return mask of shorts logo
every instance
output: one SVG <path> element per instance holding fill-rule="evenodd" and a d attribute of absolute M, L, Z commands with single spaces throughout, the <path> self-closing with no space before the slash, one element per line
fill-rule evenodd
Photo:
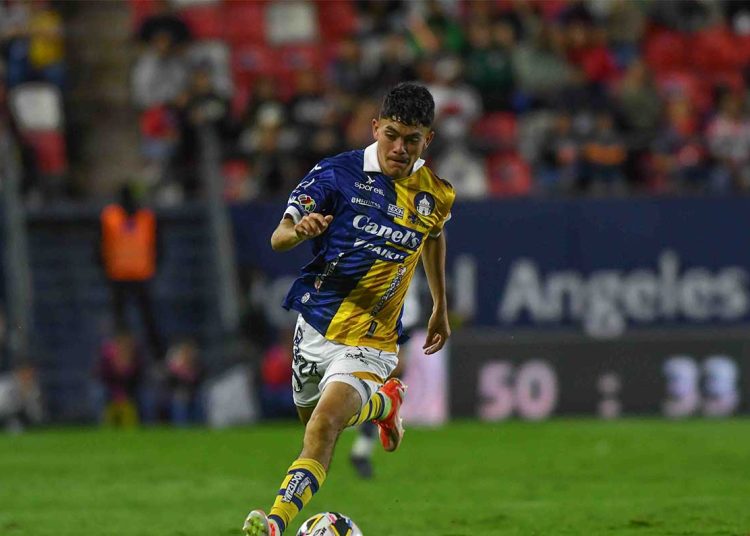
<path fill-rule="evenodd" d="M 310 298 L 310 293 L 308 292 L 306 292 L 300 300 L 303 304 L 308 302 Z"/>
<path fill-rule="evenodd" d="M 359 351 L 355 353 L 354 351 L 349 351 L 345 353 L 345 357 L 349 359 L 355 359 L 366 365 L 368 364 L 367 360 L 362 350 L 359 350 Z"/>
<path fill-rule="evenodd" d="M 403 218 L 404 214 L 404 209 L 396 205 L 390 204 L 389 203 L 387 210 L 388 215 L 392 216 L 396 218 Z"/>
<path fill-rule="evenodd" d="M 313 198 L 306 194 L 302 194 L 297 197 L 298 202 L 307 213 L 311 213 L 316 208 L 316 204 Z"/>
<path fill-rule="evenodd" d="M 435 203 L 434 199 L 432 195 L 426 192 L 421 192 L 415 196 L 414 201 L 415 208 L 418 214 L 425 216 L 431 215 L 435 207 Z"/>

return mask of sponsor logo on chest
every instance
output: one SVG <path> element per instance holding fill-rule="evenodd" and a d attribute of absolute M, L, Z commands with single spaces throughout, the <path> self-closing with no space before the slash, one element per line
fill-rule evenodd
<path fill-rule="evenodd" d="M 387 212 L 389 216 L 392 216 L 396 218 L 403 218 L 404 214 L 404 209 L 396 205 L 390 204 L 388 204 Z"/>

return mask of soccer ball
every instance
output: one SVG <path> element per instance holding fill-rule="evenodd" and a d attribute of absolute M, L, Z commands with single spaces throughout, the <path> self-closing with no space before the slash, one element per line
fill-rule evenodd
<path fill-rule="evenodd" d="M 297 533 L 297 536 L 362 536 L 362 532 L 350 518 L 342 514 L 333 512 L 324 512 L 314 515 L 305 521 Z"/>

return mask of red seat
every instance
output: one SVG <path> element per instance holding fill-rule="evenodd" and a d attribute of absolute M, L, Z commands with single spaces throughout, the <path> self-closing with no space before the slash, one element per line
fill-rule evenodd
<path fill-rule="evenodd" d="M 266 39 L 265 16 L 266 3 L 262 1 L 229 1 L 224 4 L 224 36 L 232 45 L 252 43 L 264 43 Z"/>
<path fill-rule="evenodd" d="M 154 10 L 155 0 L 130 0 L 132 23 L 132 27 L 135 32 L 138 29 L 142 23 L 144 19 L 148 17 Z"/>
<path fill-rule="evenodd" d="M 318 0 L 317 5 L 319 26 L 321 38 L 327 42 L 337 41 L 352 34 L 357 30 L 358 24 L 358 20 L 355 8 L 353 4 L 350 0 Z"/>
<path fill-rule="evenodd" d="M 723 72 L 741 68 L 744 56 L 740 47 L 740 43 L 729 29 L 724 26 L 718 26 L 698 33 L 690 41 L 689 49 L 693 68 L 702 73 L 707 73 Z"/>
<path fill-rule="evenodd" d="M 223 30 L 224 26 L 223 15 L 221 5 L 217 3 L 200 4 L 183 8 L 179 12 L 180 16 L 191 30 L 196 39 L 202 40 L 207 39 L 218 39 L 223 38 Z"/>
<path fill-rule="evenodd" d="M 23 134 L 24 139 L 34 150 L 36 157 L 36 161 L 40 172 L 46 175 L 63 175 L 67 170 L 68 165 L 66 153 L 66 144 L 63 134 L 59 131 L 28 131 Z"/>
<path fill-rule="evenodd" d="M 273 74 L 278 68 L 279 57 L 275 50 L 265 45 L 243 45 L 234 48 L 232 52 L 232 69 L 235 74 L 241 74 L 248 73 L 254 76 Z"/>
<path fill-rule="evenodd" d="M 277 68 L 280 72 L 285 71 L 296 71 L 308 69 L 313 69 L 318 70 L 322 68 L 323 64 L 322 52 L 317 45 L 294 45 L 283 47 L 277 50 L 278 61 Z"/>
<path fill-rule="evenodd" d="M 489 192 L 492 196 L 497 197 L 526 196 L 530 194 L 533 187 L 531 169 L 529 165 L 521 156 L 516 153 L 497 153 L 490 156 L 486 161 Z"/>
<path fill-rule="evenodd" d="M 499 149 L 511 149 L 515 147 L 517 142 L 517 120 L 514 114 L 505 112 L 497 112 L 483 116 L 475 125 L 473 129 L 473 135 L 487 145 Z"/>
<path fill-rule="evenodd" d="M 657 73 L 684 69 L 687 65 L 688 61 L 687 50 L 687 44 L 688 40 L 685 35 L 679 32 L 663 29 L 655 29 L 646 39 L 644 45 L 644 56 L 647 64 Z"/>

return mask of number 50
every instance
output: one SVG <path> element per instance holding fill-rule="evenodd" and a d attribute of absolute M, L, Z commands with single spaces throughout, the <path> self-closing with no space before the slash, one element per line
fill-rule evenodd
<path fill-rule="evenodd" d="M 558 384 L 555 371 L 547 362 L 540 360 L 533 360 L 514 368 L 513 364 L 507 361 L 494 361 L 485 363 L 479 370 L 478 387 L 480 400 L 478 410 L 479 417 L 486 421 L 498 421 L 506 419 L 516 412 L 522 419 L 533 420 L 544 419 L 552 413 L 556 405 L 558 394 Z"/>

